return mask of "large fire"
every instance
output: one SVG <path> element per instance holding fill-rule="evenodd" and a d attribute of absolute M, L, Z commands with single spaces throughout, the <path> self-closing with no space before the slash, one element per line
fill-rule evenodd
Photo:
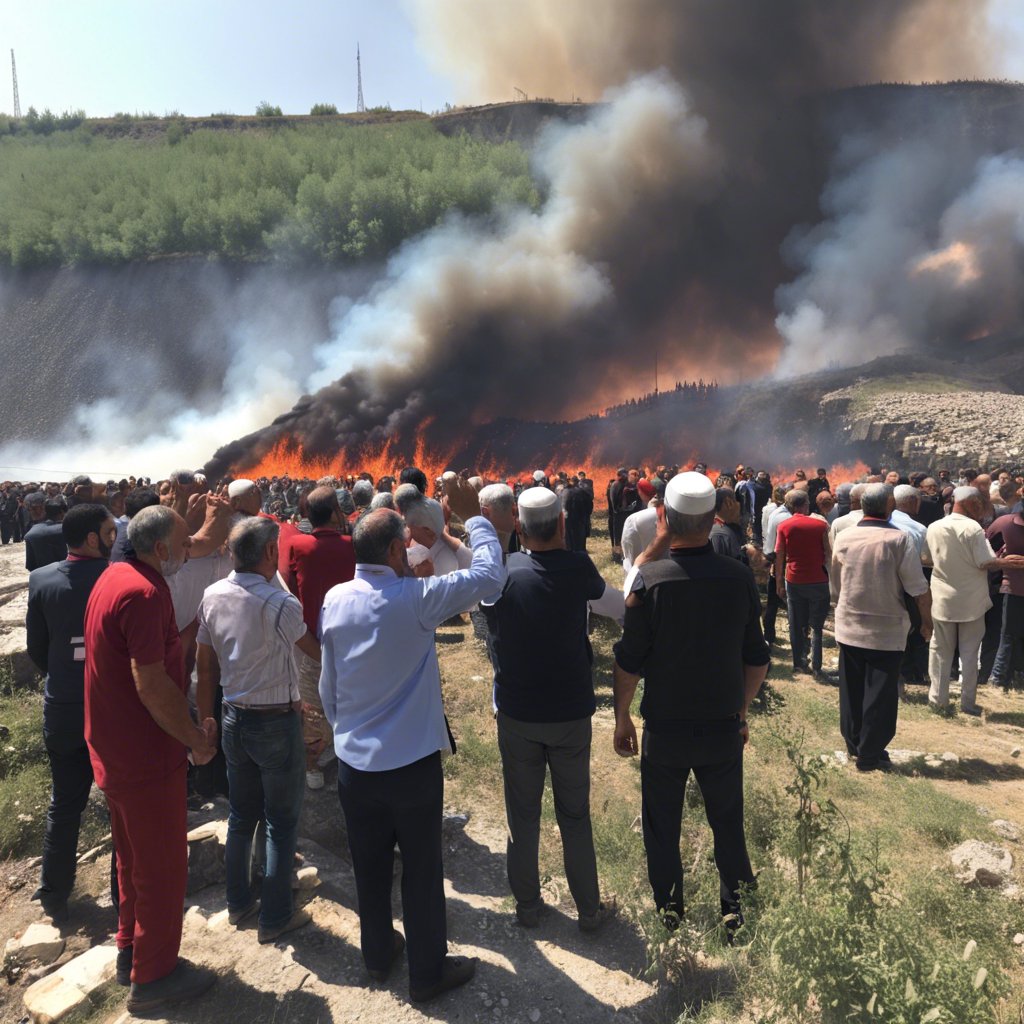
<path fill-rule="evenodd" d="M 233 466 L 233 475 L 257 479 L 287 476 L 293 479 L 318 479 L 329 475 L 339 479 L 365 472 L 376 480 L 385 475 L 397 476 L 404 466 L 417 466 L 433 481 L 446 471 L 467 469 L 488 481 L 527 481 L 538 468 L 551 476 L 563 469 L 570 474 L 581 470 L 601 487 L 616 476 L 616 465 L 590 451 L 581 450 L 567 443 L 557 443 L 545 452 L 524 460 L 522 465 L 504 465 L 486 450 L 467 460 L 453 448 L 431 446 L 421 430 L 409 445 L 394 437 L 376 445 L 368 443 L 352 450 L 342 450 L 331 456 L 310 456 L 295 438 L 283 438 L 257 462 Z M 846 465 L 834 465 L 828 469 L 828 478 L 832 484 L 860 479 L 869 473 L 869 468 L 863 461 Z M 794 480 L 797 467 L 768 467 L 773 481 Z M 700 454 L 692 452 L 671 461 L 684 468 L 691 468 L 701 461 Z M 721 473 L 733 474 L 734 466 L 720 469 L 708 467 L 707 475 L 715 480 Z M 658 465 L 641 462 L 635 463 L 646 475 L 653 475 Z M 805 462 L 803 467 L 809 477 L 816 474 L 812 459 Z"/>

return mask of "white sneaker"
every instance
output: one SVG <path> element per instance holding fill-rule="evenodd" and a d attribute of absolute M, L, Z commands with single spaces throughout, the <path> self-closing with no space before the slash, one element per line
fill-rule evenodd
<path fill-rule="evenodd" d="M 311 790 L 318 790 L 324 788 L 324 777 L 322 772 L 318 770 L 313 771 L 307 770 L 306 775 L 306 785 Z"/>
<path fill-rule="evenodd" d="M 336 759 L 336 756 L 333 743 L 327 745 L 322 753 L 318 756 L 317 765 L 321 768 L 325 767 Z"/>

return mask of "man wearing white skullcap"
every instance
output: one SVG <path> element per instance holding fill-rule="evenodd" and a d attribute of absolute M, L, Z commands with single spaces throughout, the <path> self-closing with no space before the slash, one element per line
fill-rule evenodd
<path fill-rule="evenodd" d="M 946 712 L 948 700 L 949 680 L 954 650 L 959 649 L 961 666 L 961 711 L 975 717 L 982 713 L 976 702 L 980 647 L 985 631 L 985 613 L 992 605 L 988 585 L 988 571 L 1024 567 L 1024 556 L 1014 555 L 997 558 L 980 524 L 985 508 L 977 487 L 958 487 L 953 494 L 954 505 L 951 515 L 928 526 L 926 535 L 927 551 L 933 566 L 931 582 L 933 630 L 929 653 L 929 706 L 935 711 Z"/>
<path fill-rule="evenodd" d="M 487 619 L 494 674 L 494 694 L 508 824 L 507 873 L 519 924 L 536 928 L 543 910 L 538 864 L 541 806 L 546 771 L 549 765 L 568 885 L 577 907 L 579 928 L 586 933 L 599 930 L 615 909 L 601 902 L 589 807 L 591 719 L 596 707 L 592 674 L 592 653 L 587 630 L 589 610 L 622 621 L 624 606 L 621 591 L 606 585 L 587 553 L 565 550 L 565 519 L 559 496 L 544 486 L 525 489 L 518 501 L 518 531 L 524 551 L 507 556 L 508 579 L 497 601 L 482 608 Z"/>
<path fill-rule="evenodd" d="M 766 675 L 770 654 L 761 627 L 759 594 L 751 570 L 737 560 L 716 554 L 708 540 L 715 516 L 716 493 L 711 481 L 701 473 L 687 472 L 674 476 L 667 484 L 656 538 L 635 563 L 637 574 L 627 599 L 623 637 L 614 647 L 615 751 L 625 757 L 639 752 L 630 706 L 642 674 L 646 683 L 639 711 L 645 723 L 641 752 L 642 827 L 654 902 L 667 929 L 674 930 L 683 914 L 683 878 L 679 844 L 685 788 L 691 770 L 699 783 L 714 838 L 715 861 L 719 872 L 721 908 L 729 939 L 741 923 L 739 888 L 754 882 L 744 838 L 742 754 L 747 738 L 746 714 Z"/>

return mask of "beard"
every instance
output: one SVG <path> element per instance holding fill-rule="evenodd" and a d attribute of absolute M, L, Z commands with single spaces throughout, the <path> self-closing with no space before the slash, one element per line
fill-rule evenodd
<path fill-rule="evenodd" d="M 164 560 L 160 561 L 160 571 L 162 576 L 167 577 L 173 576 L 180 571 L 186 559 L 184 552 L 176 558 Z"/>

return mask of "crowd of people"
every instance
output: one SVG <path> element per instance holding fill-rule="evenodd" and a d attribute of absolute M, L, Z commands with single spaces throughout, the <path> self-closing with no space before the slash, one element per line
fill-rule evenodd
<path fill-rule="evenodd" d="M 935 713 L 950 715 L 950 681 L 958 674 L 960 712 L 979 717 L 978 685 L 1014 685 L 1024 636 L 1024 480 L 1016 471 L 908 473 L 882 467 L 851 481 L 830 481 L 824 468 L 781 481 L 742 465 L 713 479 L 700 463 L 692 467 L 621 468 L 604 489 L 612 554 L 626 572 L 623 588 L 605 581 L 588 554 L 595 485 L 585 472 L 537 472 L 511 484 L 453 471 L 432 482 L 415 466 L 393 476 L 208 480 L 183 469 L 165 479 L 2 485 L 0 507 L 5 542 L 23 538 L 29 578 L 27 652 L 46 678 L 43 729 L 53 780 L 37 898 L 54 921 L 68 918 L 80 821 L 94 780 L 106 797 L 113 838 L 110 890 L 118 910 L 117 980 L 130 988 L 129 1010 L 143 1013 L 206 992 L 216 976 L 179 956 L 187 867 L 185 839 L 188 789 L 220 788 L 227 793 L 226 902 L 231 925 L 255 919 L 258 943 L 272 943 L 312 922 L 293 902 L 291 877 L 304 792 L 324 787 L 324 769 L 334 763 L 357 891 L 362 953 L 369 979 L 383 983 L 400 956 L 407 956 L 411 999 L 426 1002 L 473 978 L 475 959 L 448 956 L 442 857 L 443 758 L 457 749 L 442 700 L 434 630 L 468 613 L 493 667 L 493 702 L 508 824 L 507 873 L 517 922 L 524 928 L 541 928 L 545 913 L 538 863 L 542 793 L 549 771 L 568 884 L 582 933 L 599 933 L 617 909 L 600 890 L 590 819 L 591 721 L 595 708 L 589 617 L 602 615 L 623 627 L 614 649 L 614 750 L 640 759 L 643 837 L 653 900 L 666 929 L 677 928 L 684 913 L 679 841 L 686 782 L 696 776 L 713 833 L 726 937 L 742 926 L 741 894 L 754 883 L 743 829 L 743 758 L 748 712 L 769 671 L 779 608 L 786 610 L 793 669 L 839 686 L 841 733 L 859 772 L 887 771 L 902 687 L 925 683 Z M 403 933 L 391 921 L 394 848 L 402 857 Z M 838 674 L 823 664 L 823 633 L 830 614 L 839 651 Z M 638 738 L 631 707 L 643 679 Z"/>

